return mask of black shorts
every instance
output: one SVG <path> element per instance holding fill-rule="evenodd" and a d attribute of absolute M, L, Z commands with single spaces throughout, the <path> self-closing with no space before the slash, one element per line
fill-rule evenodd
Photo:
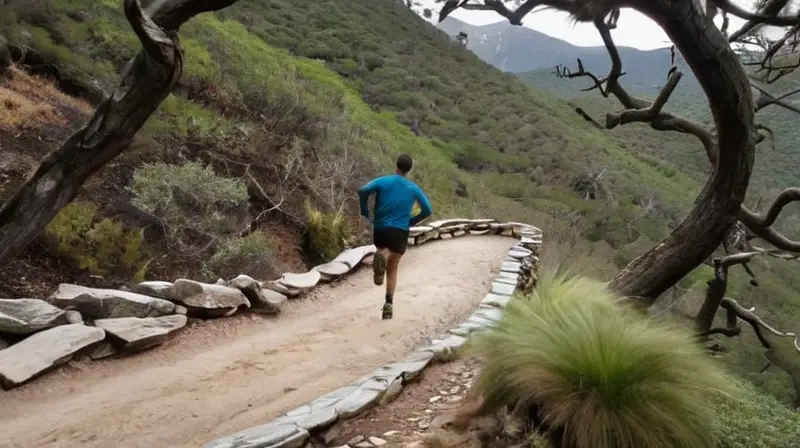
<path fill-rule="evenodd" d="M 377 228 L 373 230 L 373 242 L 377 249 L 381 249 L 385 248 L 392 252 L 400 254 L 404 254 L 408 243 L 409 231 L 403 229 L 391 227 L 387 227 L 383 228 Z"/>

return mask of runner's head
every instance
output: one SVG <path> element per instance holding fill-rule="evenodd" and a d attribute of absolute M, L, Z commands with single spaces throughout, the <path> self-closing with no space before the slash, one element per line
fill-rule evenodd
<path fill-rule="evenodd" d="M 396 161 L 396 166 L 398 174 L 405 176 L 411 171 L 413 164 L 412 158 L 406 154 L 400 154 Z"/>

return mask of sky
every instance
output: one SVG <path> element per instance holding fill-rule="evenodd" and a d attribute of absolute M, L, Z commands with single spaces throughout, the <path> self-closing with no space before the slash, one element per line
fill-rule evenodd
<path fill-rule="evenodd" d="M 537 9 L 523 20 L 523 25 L 546 34 L 566 41 L 578 46 L 603 46 L 602 41 L 597 31 L 591 23 L 583 23 L 575 24 L 571 23 L 566 13 L 557 11 Z M 617 29 L 611 31 L 617 45 L 638 48 L 644 50 L 666 47 L 670 45 L 669 39 L 659 26 L 645 16 L 633 10 L 625 8 L 621 14 Z M 471 25 L 483 25 L 505 20 L 493 11 L 467 11 L 459 9 L 450 15 Z M 434 0 L 422 0 L 423 4 L 434 11 L 433 23 L 437 20 L 438 12 L 442 3 L 436 4 Z M 745 21 L 731 16 L 729 29 L 734 30 L 741 26 Z M 744 7 L 751 7 L 755 0 L 732 0 L 737 4 Z"/>

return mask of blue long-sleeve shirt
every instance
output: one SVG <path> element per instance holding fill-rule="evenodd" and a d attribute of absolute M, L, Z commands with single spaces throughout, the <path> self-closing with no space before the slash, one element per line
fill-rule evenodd
<path fill-rule="evenodd" d="M 370 216 L 368 203 L 369 195 L 376 194 L 375 208 L 373 223 L 373 228 L 382 228 L 391 227 L 405 230 L 426 218 L 432 214 L 432 208 L 428 199 L 420 187 L 405 177 L 398 174 L 377 177 L 358 190 L 361 215 L 368 219 Z M 412 219 L 410 215 L 415 202 L 419 203 L 422 212 Z"/>

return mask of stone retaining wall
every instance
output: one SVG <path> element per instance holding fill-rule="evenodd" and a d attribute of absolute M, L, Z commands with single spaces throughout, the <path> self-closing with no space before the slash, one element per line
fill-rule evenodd
<path fill-rule="evenodd" d="M 461 236 L 493 234 L 518 238 L 519 242 L 510 248 L 490 289 L 478 308 L 463 322 L 426 345 L 412 352 L 402 360 L 385 365 L 356 381 L 286 413 L 267 423 L 206 443 L 202 448 L 299 448 L 312 446 L 312 437 L 323 433 L 338 421 L 355 417 L 375 406 L 387 403 L 396 397 L 407 383 L 415 379 L 431 363 L 450 360 L 456 351 L 466 343 L 470 335 L 492 326 L 502 315 L 502 310 L 516 292 L 528 292 L 535 287 L 539 249 L 542 243 L 542 232 L 537 228 L 523 223 L 480 220 L 452 219 L 411 228 L 409 244 L 418 245 L 434 240 L 456 238 Z M 313 268 L 321 274 L 320 278 L 329 280 L 345 270 L 339 263 L 348 265 L 350 271 L 368 253 L 375 252 L 372 245 L 368 249 L 358 248 L 348 256 L 346 251 L 331 263 Z"/>

